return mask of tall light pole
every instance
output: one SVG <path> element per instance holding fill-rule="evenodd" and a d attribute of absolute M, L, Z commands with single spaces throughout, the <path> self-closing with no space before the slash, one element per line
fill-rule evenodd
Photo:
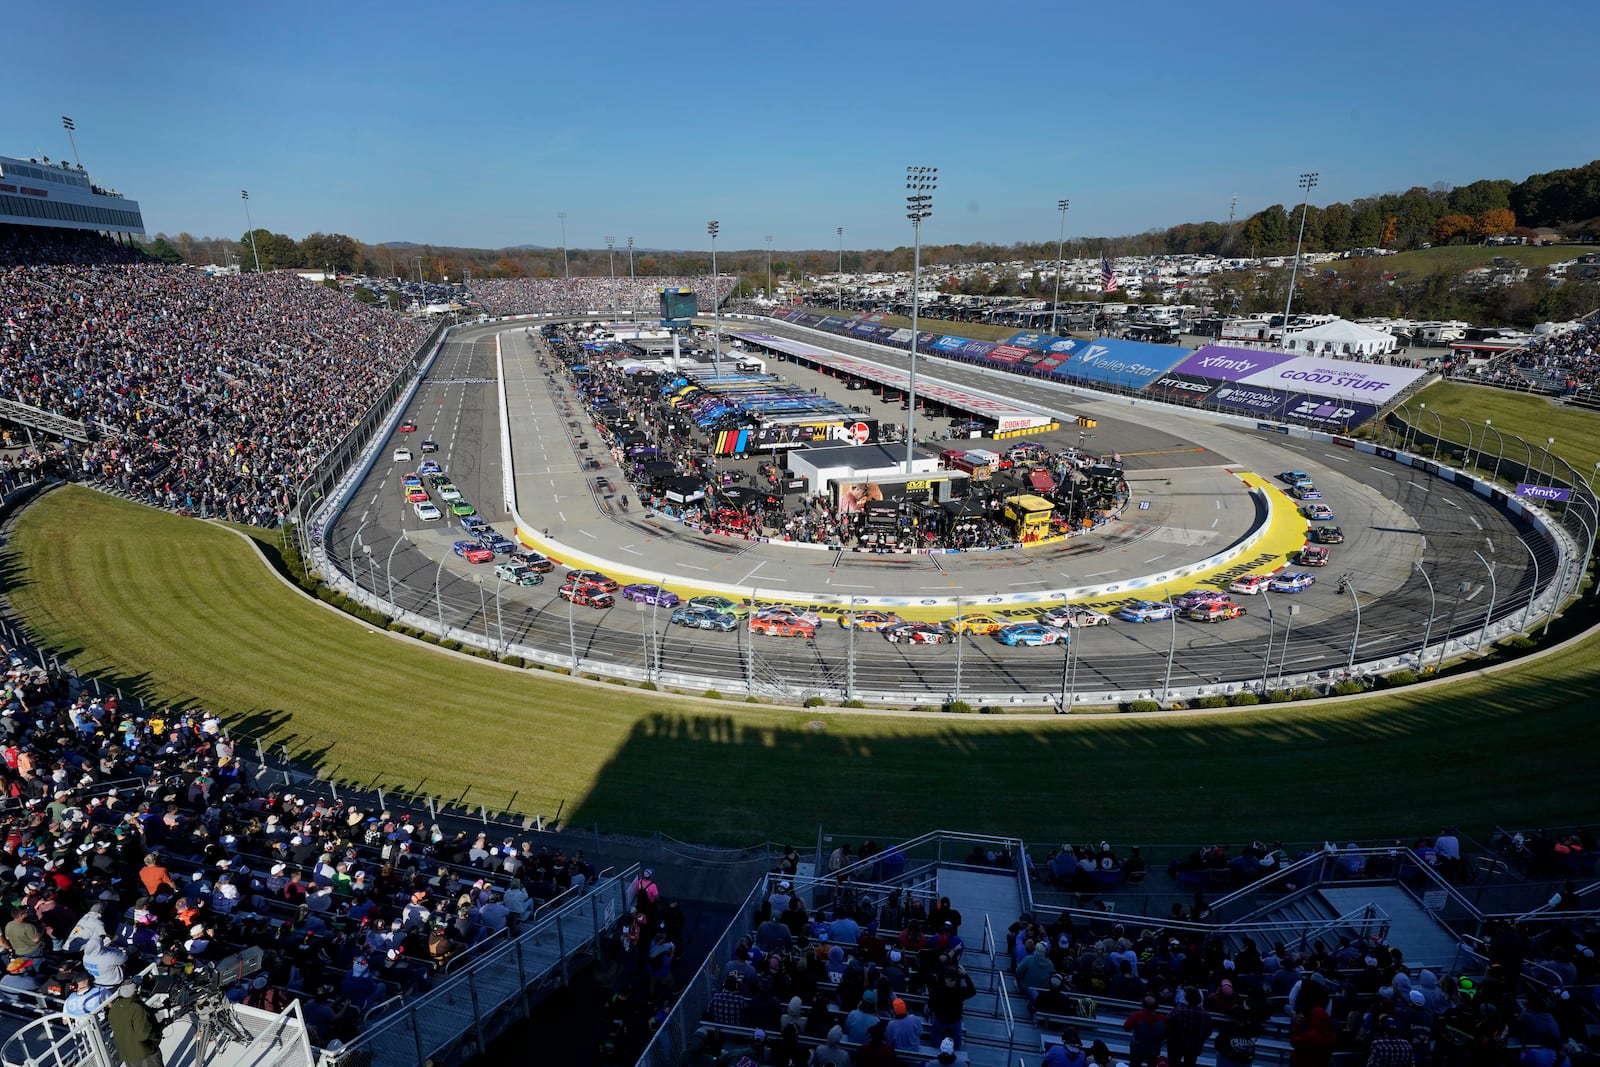
<path fill-rule="evenodd" d="M 443 621 L 441 583 L 444 561 L 442 557 L 436 570 L 435 589 L 437 618 L 439 627 L 441 631 L 441 636 L 445 636 L 447 632 Z"/>
<path fill-rule="evenodd" d="M 568 212 L 563 211 L 556 213 L 560 221 L 562 250 L 565 279 L 570 283 L 570 270 L 565 225 L 566 220 L 568 217 Z"/>
<path fill-rule="evenodd" d="M 1447 624 L 1444 638 L 1441 642 L 1441 647 L 1435 670 L 1436 675 L 1442 669 L 1462 595 L 1471 588 L 1471 582 L 1462 580 L 1457 583 L 1454 601 L 1451 612 L 1447 620 Z"/>
<path fill-rule="evenodd" d="M 392 560 L 395 551 L 403 541 L 408 541 L 408 535 L 403 529 L 398 537 L 394 541 L 386 562 L 386 581 L 388 592 L 388 601 L 398 609 L 394 599 L 394 590 L 392 578 Z"/>
<path fill-rule="evenodd" d="M 1170 589 L 1166 589 L 1166 602 L 1169 608 L 1169 617 L 1171 625 L 1171 633 L 1169 641 L 1169 650 L 1163 687 L 1163 703 L 1170 698 L 1170 683 L 1173 663 L 1175 656 L 1177 629 L 1177 614 L 1171 598 Z"/>
<path fill-rule="evenodd" d="M 1546 457 L 1549 461 L 1550 472 L 1548 478 L 1549 484 L 1553 487 L 1554 481 L 1555 467 L 1553 451 L 1554 437 L 1550 435 L 1547 439 Z M 1544 467 L 1544 463 L 1542 460 L 1540 468 L 1542 474 Z"/>
<path fill-rule="evenodd" d="M 769 301 L 773 300 L 772 277 L 771 263 L 773 235 L 766 235 L 764 239 L 766 244 L 766 271 L 767 277 L 766 292 L 766 296 Z"/>
<path fill-rule="evenodd" d="M 616 283 L 614 261 L 614 254 L 615 238 L 607 234 L 604 239 L 608 252 L 608 256 L 613 307 L 613 316 L 619 315 L 616 289 Z"/>
<path fill-rule="evenodd" d="M 1058 209 L 1060 220 L 1058 235 L 1058 252 L 1054 274 L 1054 297 L 1052 303 L 1052 311 L 1050 331 L 1051 335 L 1055 337 L 1057 328 L 1062 268 L 1062 259 L 1064 247 L 1064 228 L 1065 220 L 1069 207 L 1069 199 L 1059 199 L 1058 204 Z"/>
<path fill-rule="evenodd" d="M 1417 572 L 1423 577 L 1428 589 L 1430 597 L 1430 608 L 1421 647 L 1417 655 L 1417 665 L 1419 674 L 1423 671 L 1428 644 L 1431 639 L 1431 631 L 1436 608 L 1436 598 L 1434 588 L 1421 560 L 1413 565 Z"/>
<path fill-rule="evenodd" d="M 1269 629 L 1264 658 L 1261 686 L 1263 695 L 1266 696 L 1270 666 L 1270 662 L 1275 636 L 1274 615 L 1268 590 L 1264 587 L 1262 593 L 1266 606 Z"/>
<path fill-rule="evenodd" d="M 637 323 L 638 313 L 638 292 L 634 272 L 634 239 L 631 235 L 626 238 L 629 258 L 630 284 L 633 300 L 633 318 Z"/>
<path fill-rule="evenodd" d="M 1497 438 L 1497 457 L 1491 473 L 1491 481 L 1497 481 L 1498 475 L 1498 469 L 1503 455 L 1504 439 L 1501 431 L 1492 427 L 1492 420 L 1484 419 L 1485 429 L 1485 438 L 1483 443 L 1486 447 L 1486 435 L 1492 428 Z"/>
<path fill-rule="evenodd" d="M 712 295 L 714 314 L 714 366 L 716 376 L 720 378 L 720 319 L 719 280 L 716 257 L 715 241 L 720 228 L 720 221 L 712 220 L 707 223 L 707 231 L 710 237 L 713 274 L 713 286 Z"/>
<path fill-rule="evenodd" d="M 1287 656 L 1294 618 L 1300 613 L 1300 605 L 1292 602 L 1287 609 L 1288 615 L 1284 640 L 1279 660 L 1279 668 L 1277 676 L 1277 682 L 1281 686 L 1286 667 Z"/>
<path fill-rule="evenodd" d="M 933 194 L 937 183 L 937 167 L 911 166 L 906 170 L 907 206 L 907 217 L 912 221 L 914 233 L 914 259 L 910 350 L 908 381 L 908 407 L 906 457 L 906 473 L 911 474 L 915 447 L 916 375 L 920 284 L 920 230 L 922 221 L 932 215 Z"/>
<path fill-rule="evenodd" d="M 1350 593 L 1355 610 L 1355 622 L 1347 664 L 1347 673 L 1353 672 L 1358 646 L 1359 632 L 1361 621 L 1361 608 L 1353 576 L 1350 576 L 1348 580 L 1343 583 L 1346 589 Z"/>
<path fill-rule="evenodd" d="M 1489 625 L 1492 620 L 1492 614 L 1497 596 L 1497 583 L 1494 565 L 1487 561 L 1481 553 L 1474 551 L 1473 553 L 1485 567 L 1489 575 L 1491 592 L 1483 625 L 1474 649 L 1481 649 L 1486 638 Z"/>
<path fill-rule="evenodd" d="M 837 274 L 838 296 L 838 307 L 842 312 L 843 306 L 843 285 L 842 262 L 842 238 L 843 228 L 840 226 L 835 228 L 838 239 L 838 257 Z"/>
<path fill-rule="evenodd" d="M 250 237 L 256 268 L 258 274 L 262 272 L 251 215 L 249 208 L 249 194 L 247 190 L 241 190 L 241 197 L 243 201 L 247 217 L 247 232 Z"/>
<path fill-rule="evenodd" d="M 75 125 L 73 119 L 67 116 L 62 116 L 62 124 L 64 129 L 68 132 L 69 140 L 73 154 L 75 163 L 80 170 L 82 169 L 81 164 L 76 148 L 74 135 Z"/>
<path fill-rule="evenodd" d="M 1287 348 L 1289 328 L 1289 319 L 1302 244 L 1310 192 L 1318 183 L 1318 175 L 1315 171 L 1300 174 L 1297 185 L 1303 192 L 1303 199 L 1301 217 L 1294 259 L 1285 307 L 1281 348 Z"/>
<path fill-rule="evenodd" d="M 1539 567 L 1536 554 L 1531 546 L 1519 535 L 1516 539 L 1529 554 L 1533 569 L 1533 576 L 1528 603 L 1525 609 L 1520 629 L 1526 631 L 1538 590 Z"/>

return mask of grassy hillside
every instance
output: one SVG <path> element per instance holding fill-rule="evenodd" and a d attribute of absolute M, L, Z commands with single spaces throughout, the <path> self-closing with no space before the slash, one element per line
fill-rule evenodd
<path fill-rule="evenodd" d="M 1492 266 L 1496 256 L 1532 268 L 1573 260 L 1581 254 L 1600 252 L 1600 248 L 1591 246 L 1565 245 L 1495 247 L 1474 245 L 1461 245 L 1409 251 L 1368 261 L 1342 260 L 1318 266 L 1318 270 L 1329 268 L 1342 272 L 1348 271 L 1358 262 L 1371 262 L 1384 272 L 1405 272 L 1417 275 L 1428 275 L 1442 271 L 1455 274 L 1470 268 Z"/>

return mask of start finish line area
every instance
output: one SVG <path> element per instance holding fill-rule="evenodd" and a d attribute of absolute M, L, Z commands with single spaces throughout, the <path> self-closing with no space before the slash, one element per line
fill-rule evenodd
<path fill-rule="evenodd" d="M 840 353 L 824 350 L 802 342 L 758 332 L 739 332 L 731 335 L 742 341 L 775 352 L 828 376 L 844 380 L 856 379 L 873 384 L 876 392 L 909 396 L 910 384 L 908 372 Z M 950 383 L 924 378 L 917 383 L 918 402 L 932 401 L 950 410 L 979 417 L 994 423 L 998 433 L 1007 435 L 1056 429 L 1058 425 L 1054 417 L 1044 412 L 990 396 L 966 390 Z"/>

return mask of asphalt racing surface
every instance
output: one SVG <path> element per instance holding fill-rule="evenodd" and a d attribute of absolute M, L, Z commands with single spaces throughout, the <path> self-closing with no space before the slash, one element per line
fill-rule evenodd
<path fill-rule="evenodd" d="M 1555 579 L 1555 552 L 1486 500 L 1457 485 L 1346 448 L 1221 426 L 1029 379 L 996 377 L 938 359 L 918 358 L 918 374 L 1099 422 L 1086 446 L 1122 455 L 1134 503 L 1123 521 L 1054 549 L 888 558 L 708 537 L 619 505 L 627 487 L 559 369 L 523 327 L 500 324 L 454 331 L 406 413 L 419 428 L 390 442 L 326 536 L 332 558 L 360 585 L 417 614 L 523 655 L 535 649 L 581 670 L 626 669 L 674 688 L 745 687 L 783 699 L 839 690 L 894 702 L 1040 703 L 1068 689 L 1079 704 L 1103 703 L 1110 694 L 1277 678 L 1338 677 L 1355 649 L 1356 663 L 1415 652 L 1449 634 L 1470 641 L 1483 629 L 1492 596 L 1495 619 L 1524 612 L 1533 589 L 1535 551 L 1540 587 Z M 421 464 L 420 440 L 437 440 L 435 459 L 484 518 L 510 537 L 513 526 L 500 502 L 502 477 L 494 334 L 502 335 L 519 512 L 556 559 L 607 560 L 618 581 L 659 581 L 687 597 L 710 585 L 752 587 L 802 603 L 808 594 L 971 597 L 976 611 L 993 595 L 1039 592 L 1038 608 L 1010 608 L 1020 618 L 1050 604 L 1049 590 L 1145 575 L 1223 551 L 1260 519 L 1239 475 L 1304 469 L 1317 481 L 1347 538 L 1306 593 L 1235 597 L 1249 615 L 1216 626 L 1184 620 L 1075 629 L 1070 647 L 1009 648 L 990 637 L 963 637 L 950 646 L 899 645 L 825 621 L 814 640 L 692 630 L 668 625 L 669 611 L 622 601 L 608 611 L 572 606 L 557 597 L 561 566 L 536 587 L 513 587 L 451 553 L 457 520 L 420 521 L 402 495 L 401 476 Z M 761 329 L 894 366 L 908 357 L 848 340 L 763 321 Z M 788 362 L 768 369 L 855 405 L 872 399 Z M 1357 597 L 1335 591 L 1341 573 L 1351 573 Z M 1058 445 L 1080 443 L 1074 426 L 1053 436 Z M 393 462 L 392 451 L 403 443 L 414 452 L 411 462 Z M 886 421 L 903 421 L 904 412 L 879 405 Z M 583 470 L 587 455 L 603 461 L 600 470 Z M 1196 583 L 1178 581 L 1169 588 L 1175 596 Z M 602 492 L 598 475 L 621 488 Z"/>

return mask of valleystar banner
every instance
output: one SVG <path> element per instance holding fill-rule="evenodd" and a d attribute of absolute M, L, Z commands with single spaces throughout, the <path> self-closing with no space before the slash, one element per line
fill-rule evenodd
<path fill-rule="evenodd" d="M 1069 362 L 1055 371 L 1057 376 L 1140 389 L 1186 359 L 1187 353 L 1169 346 L 1127 341 L 1100 339 L 1082 345 L 1073 352 Z"/>

